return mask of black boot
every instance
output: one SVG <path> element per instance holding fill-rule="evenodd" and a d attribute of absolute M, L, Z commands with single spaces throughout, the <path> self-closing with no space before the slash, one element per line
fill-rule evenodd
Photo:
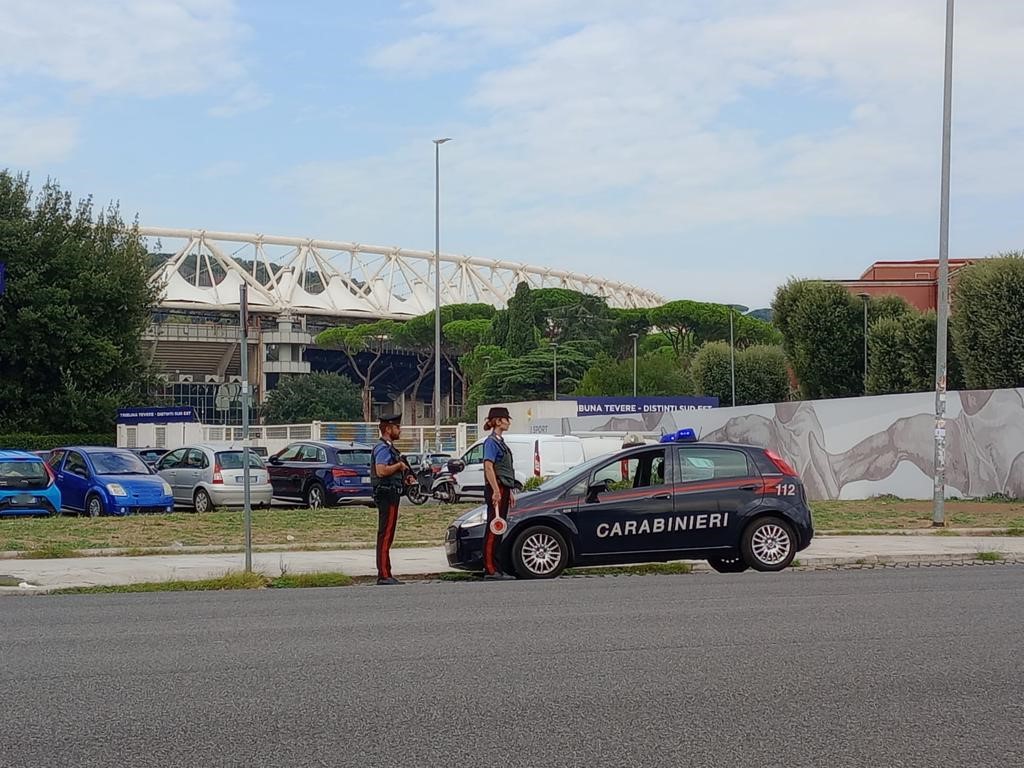
<path fill-rule="evenodd" d="M 401 585 L 402 582 L 393 577 L 383 578 L 378 577 L 377 581 L 377 585 Z"/>

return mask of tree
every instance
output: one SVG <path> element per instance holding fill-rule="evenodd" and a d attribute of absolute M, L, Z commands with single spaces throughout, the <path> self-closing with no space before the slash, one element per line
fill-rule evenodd
<path fill-rule="evenodd" d="M 376 322 L 351 326 L 341 326 L 328 329 L 318 334 L 315 340 L 317 345 L 342 350 L 362 383 L 363 421 L 370 421 L 372 417 L 372 386 L 387 370 L 379 371 L 373 376 L 382 355 L 394 342 L 399 326 L 392 320 L 381 320 Z M 360 367 L 356 357 L 363 352 L 367 352 L 369 358 L 364 367 Z"/>
<path fill-rule="evenodd" d="M 467 403 L 471 375 L 468 369 L 474 366 L 478 358 L 468 358 L 476 350 L 485 347 L 489 349 L 496 349 L 493 345 L 488 344 L 492 337 L 492 319 L 455 320 L 444 325 L 442 332 L 445 340 L 446 346 L 458 360 L 457 375 L 460 381 L 462 389 L 462 403 Z"/>
<path fill-rule="evenodd" d="M 612 320 L 611 341 L 611 348 L 613 355 L 619 359 L 631 359 L 633 350 L 633 341 L 631 334 L 637 334 L 637 346 L 638 350 L 644 345 L 651 328 L 650 310 L 644 308 L 626 309 L 611 308 L 608 313 Z M 670 343 L 666 337 L 665 342 Z"/>
<path fill-rule="evenodd" d="M 1011 252 L 963 267 L 958 272 L 952 298 L 951 330 L 955 349 L 962 364 L 967 387 L 973 389 L 1011 388 L 1024 386 L 1024 277 L 1024 252 Z"/>
<path fill-rule="evenodd" d="M 670 348 L 664 348 L 660 351 L 637 359 L 637 395 L 642 396 L 672 396 L 692 394 L 694 390 L 692 381 Z M 633 359 L 617 360 L 604 354 L 586 371 L 575 393 L 584 396 L 631 396 L 633 392 Z"/>
<path fill-rule="evenodd" d="M 893 316 L 882 316 L 869 325 L 869 359 L 867 392 L 872 395 L 931 391 L 935 385 L 935 361 L 937 317 L 935 311 L 919 312 L 908 307 L 904 313 Z M 963 385 L 963 371 L 950 341 L 947 350 L 947 381 L 949 389 L 960 389 Z"/>
<path fill-rule="evenodd" d="M 537 335 L 531 298 L 531 292 L 527 283 L 521 281 L 517 286 L 514 296 L 508 301 L 508 328 L 505 346 L 510 355 L 517 356 L 525 354 L 537 348 Z"/>
<path fill-rule="evenodd" d="M 785 353 L 799 381 L 802 396 L 811 399 L 855 396 L 863 393 L 863 307 L 861 301 L 838 284 L 804 280 L 793 280 L 778 288 L 772 307 L 774 323 L 782 334 Z"/>
<path fill-rule="evenodd" d="M 264 418 L 269 423 L 283 424 L 315 421 L 354 421 L 359 419 L 363 413 L 362 396 L 359 386 L 347 378 L 334 373 L 319 372 L 282 377 L 276 388 L 269 392 L 264 408 Z"/>
<path fill-rule="evenodd" d="M 686 359 L 701 345 L 709 341 L 730 339 L 730 307 L 720 304 L 681 300 L 669 303 L 649 311 L 650 322 L 669 338 L 678 356 Z M 758 343 L 781 343 L 781 336 L 773 326 L 757 318 L 732 311 L 733 336 L 737 347 Z"/>
<path fill-rule="evenodd" d="M 551 346 L 543 346 L 520 356 L 492 362 L 475 389 L 475 402 L 496 402 L 522 400 L 552 399 L 555 353 Z M 557 348 L 558 384 L 558 393 L 570 393 L 575 390 L 591 363 L 592 357 L 581 351 L 576 343 L 570 342 Z"/>
<path fill-rule="evenodd" d="M 788 370 L 784 351 L 777 345 L 754 345 L 735 352 L 736 406 L 781 402 L 789 400 L 789 387 Z M 732 364 L 729 345 L 721 340 L 705 343 L 694 357 L 691 370 L 697 394 L 718 397 L 721 406 L 729 406 L 732 402 Z"/>
<path fill-rule="evenodd" d="M 54 182 L 49 182 L 34 196 L 27 176 L 0 171 L 0 257 L 7 265 L 7 291 L 0 301 L 0 419 L 5 430 L 67 433 L 113 429 L 117 406 L 138 405 L 151 378 L 141 338 L 159 298 L 159 288 L 150 281 L 149 257 L 135 225 L 126 225 L 114 203 L 95 215 L 90 197 L 76 202 Z"/>

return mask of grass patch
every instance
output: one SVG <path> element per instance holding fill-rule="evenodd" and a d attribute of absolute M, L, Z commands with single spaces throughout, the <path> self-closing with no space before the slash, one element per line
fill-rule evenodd
<path fill-rule="evenodd" d="M 19 554 L 19 559 L 55 559 L 80 557 L 81 553 L 77 550 L 68 548 L 56 543 L 49 545 L 45 545 L 37 549 L 30 549 L 23 551 Z"/>
<path fill-rule="evenodd" d="M 21 583 L 21 579 L 17 577 L 12 576 L 8 575 L 0 575 L 0 587 L 16 587 Z"/>
<path fill-rule="evenodd" d="M 348 586 L 354 583 L 353 577 L 337 572 L 319 572 L 295 574 L 283 574 L 278 577 L 270 577 L 262 573 L 238 571 L 225 574 L 224 576 L 200 580 L 171 580 L 160 582 L 150 582 L 120 585 L 105 585 L 64 588 L 52 591 L 51 594 L 77 595 L 82 594 L 139 593 L 194 591 L 216 591 L 237 590 L 307 588 Z"/>
<path fill-rule="evenodd" d="M 878 530 L 907 530 L 931 528 L 933 508 L 931 500 L 904 500 L 888 496 L 864 500 L 814 501 L 810 503 L 817 531 L 849 531 L 868 532 Z M 1024 500 L 950 500 L 946 502 L 947 520 L 951 527 L 1005 528 L 1017 522 L 1024 529 Z"/>
<path fill-rule="evenodd" d="M 1004 560 L 1004 554 L 996 551 L 977 552 L 976 559 L 983 562 L 996 562 Z"/>
<path fill-rule="evenodd" d="M 310 573 L 283 574 L 279 577 L 269 580 L 266 586 L 273 588 L 311 588 L 328 587 L 349 586 L 354 583 L 352 576 L 339 572 L 314 572 Z"/>

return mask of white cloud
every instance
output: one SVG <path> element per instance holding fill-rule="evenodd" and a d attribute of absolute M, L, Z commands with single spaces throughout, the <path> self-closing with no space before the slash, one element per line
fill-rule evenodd
<path fill-rule="evenodd" d="M 64 160 L 76 145 L 78 125 L 74 119 L 64 117 L 42 118 L 23 117 L 0 114 L 0 167 L 30 167 L 34 165 Z"/>
<path fill-rule="evenodd" d="M 271 103 L 270 97 L 251 82 L 247 82 L 242 85 L 223 103 L 209 109 L 209 113 L 216 117 L 230 117 L 262 109 Z"/>
<path fill-rule="evenodd" d="M 214 83 L 240 78 L 244 73 L 237 47 L 245 31 L 235 18 L 234 3 L 229 0 L 92 0 L 83 3 L 76 0 L 6 0 L 0 4 L 0 69 L 5 75 L 43 77 L 85 88 L 90 93 L 116 92 L 148 97 L 172 93 L 197 92 Z"/>

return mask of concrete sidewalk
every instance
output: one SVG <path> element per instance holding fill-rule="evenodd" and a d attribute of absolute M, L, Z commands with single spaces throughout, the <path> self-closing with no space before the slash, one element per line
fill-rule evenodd
<path fill-rule="evenodd" d="M 108 585 L 175 580 L 195 580 L 216 577 L 244 568 L 244 556 L 240 553 L 221 554 L 96 557 L 45 560 L 9 560 L 0 562 L 0 574 L 45 589 L 77 586 Z M 1008 561 L 1024 561 L 1024 537 L 1002 537 L 934 536 L 924 537 L 867 535 L 863 536 L 820 536 L 797 557 L 802 566 L 824 566 L 881 563 L 950 563 L 975 561 L 980 552 L 999 552 Z M 323 551 L 256 552 L 253 556 L 253 569 L 275 577 L 285 570 L 292 573 L 338 571 L 354 576 L 370 576 L 376 573 L 374 550 Z M 397 576 L 422 576 L 450 571 L 442 547 L 400 548 L 392 550 L 393 569 Z M 0 591 L 20 591 L 16 587 L 1 587 Z M 696 567 L 707 567 L 703 561 L 695 561 Z"/>

